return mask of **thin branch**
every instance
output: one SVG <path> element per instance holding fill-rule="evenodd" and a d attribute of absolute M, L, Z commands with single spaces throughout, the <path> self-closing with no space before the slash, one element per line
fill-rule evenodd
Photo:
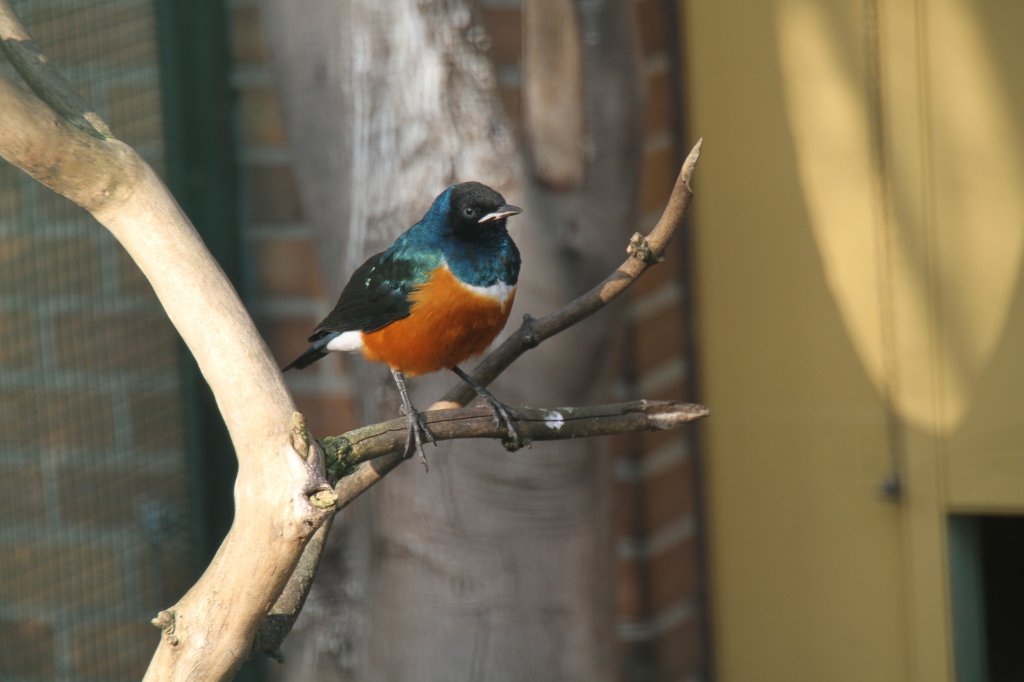
<path fill-rule="evenodd" d="M 536 408 L 520 406 L 514 408 L 516 426 L 524 441 L 561 440 L 649 430 L 668 430 L 708 416 L 710 412 L 705 406 L 689 403 L 640 400 L 636 401 L 581 407 Z M 400 418 L 361 427 L 339 436 L 325 437 L 319 441 L 325 456 L 328 480 L 335 485 L 338 510 L 344 508 L 404 460 L 407 420 Z M 280 646 L 294 624 L 304 603 L 317 569 L 328 527 L 322 526 L 308 545 L 288 584 L 263 623 L 255 640 L 253 652 L 281 659 Z M 480 406 L 468 408 L 432 410 L 423 414 L 436 441 L 475 438 L 506 440 L 507 432 L 504 426 L 497 423 L 489 407 Z"/>
<path fill-rule="evenodd" d="M 662 216 L 648 235 L 634 234 L 627 247 L 628 257 L 619 268 L 598 285 L 554 313 L 539 319 L 525 316 L 522 325 L 496 349 L 487 355 L 473 371 L 473 376 L 480 384 L 488 385 L 520 356 L 545 340 L 567 329 L 593 314 L 618 297 L 640 277 L 650 266 L 660 262 L 669 243 L 681 227 L 693 195 L 690 182 L 701 153 L 702 140 L 698 140 L 686 158 Z M 441 401 L 463 405 L 474 399 L 475 393 L 468 385 L 460 384 L 445 394 Z"/>
<path fill-rule="evenodd" d="M 573 439 L 647 430 L 663 430 L 672 429 L 707 416 L 710 412 L 705 406 L 690 403 L 640 400 L 591 406 L 538 408 L 521 406 L 513 407 L 515 424 L 524 442 Z M 352 468 L 358 465 L 404 451 L 407 425 L 404 417 L 358 428 L 340 436 L 323 438 L 320 442 L 325 452 L 329 481 L 337 481 L 336 491 L 339 495 L 339 507 L 343 507 L 364 491 L 354 481 Z M 487 406 L 427 411 L 424 416 L 431 433 L 437 441 L 477 438 L 502 440 L 508 447 L 506 426 L 498 423 Z"/>
<path fill-rule="evenodd" d="M 262 653 L 283 663 L 283 655 L 280 650 L 280 646 L 291 630 L 306 601 L 320 562 L 327 537 L 333 524 L 333 514 L 316 532 L 307 544 L 289 580 L 263 621 L 253 640 L 252 654 Z"/>

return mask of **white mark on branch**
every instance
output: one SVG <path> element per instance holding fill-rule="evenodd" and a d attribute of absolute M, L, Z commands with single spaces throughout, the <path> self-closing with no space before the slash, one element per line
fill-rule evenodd
<path fill-rule="evenodd" d="M 559 412 L 555 411 L 544 412 L 545 423 L 549 429 L 559 431 L 563 426 L 565 422 L 563 415 Z"/>

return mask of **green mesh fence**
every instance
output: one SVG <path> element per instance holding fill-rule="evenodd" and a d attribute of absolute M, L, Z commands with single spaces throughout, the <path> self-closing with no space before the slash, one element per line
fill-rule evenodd
<path fill-rule="evenodd" d="M 180 596 L 195 576 L 194 516 L 188 487 L 179 343 L 149 286 L 116 241 L 81 210 L 4 163 L 0 167 L 0 681 L 140 679 L 159 636 L 147 620 Z M 118 136 L 139 150 L 159 171 L 165 166 L 155 3 L 140 1 L 31 0 L 12 3 L 43 50 L 107 121 Z"/>

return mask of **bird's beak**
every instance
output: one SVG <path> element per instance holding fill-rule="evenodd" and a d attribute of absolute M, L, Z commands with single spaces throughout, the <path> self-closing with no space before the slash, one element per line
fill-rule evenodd
<path fill-rule="evenodd" d="M 511 205 L 503 205 L 498 210 L 485 215 L 479 219 L 478 223 L 484 223 L 503 219 L 507 217 L 519 214 L 523 212 L 521 208 Z"/>

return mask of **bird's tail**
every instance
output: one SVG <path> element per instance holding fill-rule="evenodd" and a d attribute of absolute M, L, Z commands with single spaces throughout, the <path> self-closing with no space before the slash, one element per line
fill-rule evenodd
<path fill-rule="evenodd" d="M 292 369 L 303 369 L 326 356 L 329 351 L 325 348 L 329 342 L 339 334 L 335 332 L 326 334 L 318 339 L 302 354 L 282 369 L 282 372 Z"/>

